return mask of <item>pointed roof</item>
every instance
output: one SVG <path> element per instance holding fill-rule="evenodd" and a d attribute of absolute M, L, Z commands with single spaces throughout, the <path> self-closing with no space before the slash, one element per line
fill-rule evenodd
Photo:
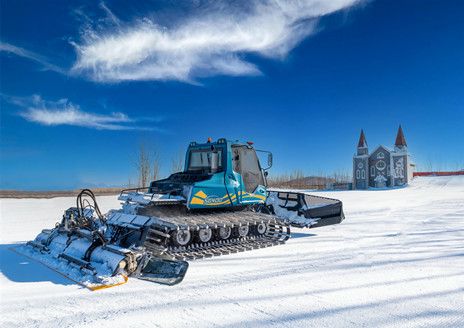
<path fill-rule="evenodd" d="M 403 132 L 401 125 L 400 124 L 397 134 L 395 144 L 395 146 L 401 147 L 402 146 L 407 146 L 407 145 Z"/>
<path fill-rule="evenodd" d="M 364 132 L 362 129 L 361 132 L 360 137 L 358 143 L 358 148 L 367 147 L 367 142 L 365 137 Z"/>
<path fill-rule="evenodd" d="M 390 148 L 383 145 L 379 145 L 379 147 L 378 145 L 376 149 L 375 147 L 375 150 L 371 152 L 370 156 L 374 155 L 377 151 L 377 150 L 382 149 L 387 152 L 389 153 L 393 151 Z"/>

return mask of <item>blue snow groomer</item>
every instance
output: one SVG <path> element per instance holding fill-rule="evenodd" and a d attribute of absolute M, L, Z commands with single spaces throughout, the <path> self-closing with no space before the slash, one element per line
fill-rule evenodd
<path fill-rule="evenodd" d="M 290 225 L 310 228 L 339 223 L 344 219 L 341 201 L 310 195 L 304 191 L 268 189 L 266 181 L 267 171 L 272 165 L 272 154 L 267 151 L 267 167 L 262 167 L 252 143 L 226 140 L 222 138 L 213 143 L 210 138 L 206 143 L 191 142 L 186 153 L 184 171 L 170 175 L 167 179 L 154 181 L 147 187 L 122 190 L 119 198 L 123 203 L 121 209 L 114 209 L 105 214 L 101 214 L 94 194 L 88 189 L 82 190 L 77 197 L 75 206 L 66 210 L 60 222 L 53 229 L 44 229 L 34 240 L 29 242 L 25 251 L 52 269 L 93 290 L 119 285 L 126 282 L 129 276 L 169 285 L 180 283 L 185 275 L 189 260 L 228 254 L 283 244 L 290 238 Z"/>
<path fill-rule="evenodd" d="M 144 200 L 137 209 L 137 213 L 154 218 L 152 242 L 173 248 L 184 247 L 181 257 L 189 258 L 193 250 L 203 249 L 192 257 L 205 252 L 210 255 L 210 248 L 204 245 L 211 242 L 232 243 L 240 250 L 247 239 L 256 247 L 282 243 L 289 238 L 289 225 L 310 228 L 339 223 L 344 219 L 341 201 L 311 195 L 301 191 L 285 191 L 269 190 L 266 183 L 267 171 L 272 165 L 272 154 L 267 151 L 256 150 L 251 142 L 230 141 L 222 138 L 214 142 L 209 138 L 206 143 L 191 142 L 186 152 L 184 171 L 172 174 L 168 178 L 151 182 L 147 193 L 143 194 Z M 267 155 L 267 166 L 262 168 L 257 153 Z M 234 248 L 224 247 L 224 252 L 230 252 Z M 129 195 L 121 199 L 137 200 Z"/>

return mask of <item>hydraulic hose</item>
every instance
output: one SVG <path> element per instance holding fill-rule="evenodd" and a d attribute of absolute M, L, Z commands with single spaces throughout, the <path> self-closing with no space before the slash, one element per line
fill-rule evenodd
<path fill-rule="evenodd" d="M 96 214 L 100 220 L 104 221 L 104 217 L 101 212 L 97 203 L 94 193 L 89 189 L 83 189 L 78 195 L 76 199 L 76 208 L 77 206 L 79 216 L 81 217 L 85 216 L 83 212 L 86 207 L 90 207 L 93 208 Z M 87 199 L 83 198 L 85 196 L 89 197 L 93 202 L 93 206 L 90 202 Z M 87 205 L 84 204 L 87 202 Z"/>

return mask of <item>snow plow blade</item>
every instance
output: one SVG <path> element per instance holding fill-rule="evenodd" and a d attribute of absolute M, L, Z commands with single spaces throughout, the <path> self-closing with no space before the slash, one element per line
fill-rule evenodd
<path fill-rule="evenodd" d="M 301 191 L 283 191 L 270 189 L 268 199 L 269 197 L 268 205 L 271 206 L 275 214 L 282 220 L 294 226 L 299 227 L 313 228 L 342 223 L 345 217 L 343 211 L 343 205 L 340 200 L 324 197 L 312 195 L 307 192 Z"/>

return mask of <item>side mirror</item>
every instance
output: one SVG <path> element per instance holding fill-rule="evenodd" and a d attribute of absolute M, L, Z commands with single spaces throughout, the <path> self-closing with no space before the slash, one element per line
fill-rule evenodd
<path fill-rule="evenodd" d="M 267 155 L 267 167 L 262 167 L 263 170 L 267 170 L 271 168 L 273 164 L 273 156 L 271 152 L 262 150 L 256 150 L 257 153 L 266 153 Z"/>
<path fill-rule="evenodd" d="M 268 156 L 267 163 L 268 161 L 267 165 L 268 163 L 268 168 L 272 167 L 273 163 L 273 158 L 272 153 L 268 153 Z"/>

